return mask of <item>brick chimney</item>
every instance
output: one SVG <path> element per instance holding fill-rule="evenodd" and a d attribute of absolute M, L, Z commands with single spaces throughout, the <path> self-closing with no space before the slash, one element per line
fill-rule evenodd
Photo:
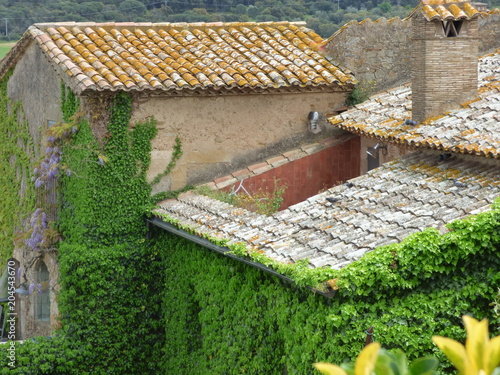
<path fill-rule="evenodd" d="M 443 113 L 477 96 L 478 82 L 478 18 L 481 13 L 469 3 L 445 0 L 422 0 L 410 16 L 412 24 L 412 119 L 420 123 L 426 119 Z"/>

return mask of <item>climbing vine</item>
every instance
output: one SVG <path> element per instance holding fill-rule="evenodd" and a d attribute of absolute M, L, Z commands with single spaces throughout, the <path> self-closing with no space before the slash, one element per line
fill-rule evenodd
<path fill-rule="evenodd" d="M 52 374 L 91 374 L 158 373 L 159 362 L 150 360 L 161 355 L 165 335 L 160 316 L 161 296 L 160 287 L 163 283 L 158 248 L 147 236 L 144 214 L 150 207 L 150 187 L 146 180 L 146 172 L 150 164 L 151 141 L 157 133 L 154 118 L 129 126 L 132 98 L 125 93 L 117 94 L 108 108 L 109 118 L 104 139 L 95 139 L 90 122 L 80 114 L 78 99 L 63 86 L 61 95 L 63 123 L 55 125 L 48 136 L 54 136 L 52 147 L 58 147 L 57 173 L 59 208 L 56 230 L 61 239 L 57 245 L 59 254 L 61 294 L 57 295 L 62 327 L 52 340 L 38 340 L 18 349 L 16 363 L 17 373 Z M 46 216 L 40 211 L 35 211 L 33 227 L 46 227 Z M 0 357 L 6 354 L 2 351 Z"/>
<path fill-rule="evenodd" d="M 495 203 L 491 211 L 449 224 L 450 232 L 443 235 L 432 229 L 414 234 L 401 243 L 380 248 L 341 270 L 309 270 L 305 262 L 289 265 L 275 263 L 243 246 L 212 238 L 207 239 L 218 246 L 226 246 L 237 256 L 265 264 L 294 279 L 298 286 L 313 285 L 330 280 L 338 292 L 333 298 L 326 298 L 307 289 L 286 283 L 273 276 L 178 237 L 146 226 L 143 215 L 151 210 L 151 186 L 146 179 L 152 140 L 156 133 L 154 118 L 130 127 L 131 98 L 125 93 L 118 94 L 111 102 L 106 136 L 99 140 L 93 135 L 91 123 L 79 114 L 78 100 L 66 89 L 61 96 L 65 123 L 53 128 L 57 134 L 69 131 L 69 137 L 59 144 L 59 215 L 57 223 L 61 290 L 59 297 L 62 327 L 52 339 L 38 338 L 18 347 L 15 371 L 0 367 L 1 374 L 204 374 L 311 374 L 314 361 L 341 363 L 354 358 L 363 346 L 367 328 L 373 326 L 376 339 L 387 349 L 403 348 L 410 359 L 436 352 L 429 337 L 439 335 L 464 340 L 460 318 L 463 314 L 489 319 L 492 333 L 499 327 L 500 319 L 491 305 L 497 296 L 500 279 L 500 202 Z M 23 131 L 0 122 L 11 134 L 4 139 L 29 171 L 29 153 L 13 147 L 12 137 L 23 137 Z M 17 188 L 7 195 L 12 212 L 16 211 L 12 205 L 22 202 Z M 25 205 L 27 213 L 36 212 L 33 193 Z M 2 154 L 1 165 L 12 177 L 17 176 L 5 161 Z M 7 351 L 0 346 L 0 363 L 6 363 Z M 42 213 L 38 212 L 36 225 L 45 226 Z M 439 362 L 447 364 L 442 355 Z"/>
<path fill-rule="evenodd" d="M 7 82 L 12 73 L 8 73 L 0 82 L 0 184 L 2 188 L 0 210 L 0 266 L 3 270 L 8 258 L 12 256 L 15 242 L 20 243 L 24 242 L 23 223 L 29 219 L 29 213 L 33 212 L 35 196 L 33 186 L 28 183 L 31 176 L 32 165 L 31 161 L 34 156 L 34 151 L 27 124 L 24 118 L 21 104 L 11 102 L 7 95 Z"/>
<path fill-rule="evenodd" d="M 495 300 L 500 279 L 500 200 L 491 211 L 450 224 L 450 232 L 442 235 L 433 230 L 414 234 L 400 244 L 387 246 L 376 250 L 340 271 L 334 271 L 338 290 L 334 298 L 328 299 L 306 290 L 293 288 L 274 277 L 170 234 L 160 233 L 165 274 L 163 310 L 168 338 L 165 350 L 165 373 L 172 373 L 181 368 L 192 374 L 215 373 L 280 374 L 285 368 L 288 373 L 311 374 L 311 363 L 322 361 L 340 363 L 354 359 L 364 345 L 367 329 L 373 325 L 375 338 L 387 349 L 402 349 L 413 359 L 435 353 L 441 364 L 441 372 L 449 368 L 449 363 L 431 342 L 431 335 L 448 336 L 460 341 L 465 339 L 460 317 L 466 315 L 490 319 L 491 332 L 498 332 L 500 317 L 494 313 L 491 303 Z"/>
<path fill-rule="evenodd" d="M 171 159 L 164 172 L 161 173 L 156 176 L 155 177 L 151 183 L 151 185 L 155 185 L 159 183 L 161 179 L 171 173 L 177 162 L 179 160 L 183 153 L 182 148 L 182 144 L 180 138 L 177 136 L 175 140 L 174 150 L 172 154 Z"/>

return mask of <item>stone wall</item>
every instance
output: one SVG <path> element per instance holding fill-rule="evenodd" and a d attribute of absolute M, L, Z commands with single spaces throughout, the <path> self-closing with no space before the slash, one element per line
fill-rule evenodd
<path fill-rule="evenodd" d="M 25 52 L 22 58 L 18 61 L 8 82 L 7 90 L 11 100 L 22 102 L 24 115 L 29 125 L 29 131 L 33 144 L 37 146 L 34 151 L 33 160 L 39 160 L 47 144 L 43 134 L 48 125 L 48 121 L 59 121 L 63 118 L 60 109 L 60 80 L 55 71 L 39 48 L 32 43 Z M 50 335 L 59 324 L 58 317 L 59 312 L 56 301 L 56 294 L 59 289 L 58 280 L 58 264 L 56 251 L 43 252 L 35 251 L 24 246 L 17 246 L 14 250 L 13 257 L 19 261 L 22 272 L 21 281 L 28 285 L 36 283 L 36 268 L 40 261 L 44 262 L 48 270 L 51 283 L 50 297 L 51 301 L 50 314 L 50 321 L 40 321 L 35 318 L 35 309 L 36 293 L 31 295 L 19 295 L 18 300 L 20 308 L 19 325 L 20 332 L 16 332 L 20 338 Z"/>
<path fill-rule="evenodd" d="M 352 21 L 347 24 L 330 37 L 326 46 L 328 56 L 341 65 L 351 70 L 359 82 L 359 86 L 370 93 L 382 91 L 410 81 L 410 23 L 397 18 L 388 20 L 381 18 L 374 21 L 367 19 L 360 22 Z"/>
<path fill-rule="evenodd" d="M 479 36 L 480 34 L 479 50 L 480 54 L 485 54 L 490 53 L 494 51 L 500 47 L 500 9 L 494 9 L 489 12 L 487 16 L 482 17 L 478 19 L 479 27 Z"/>
<path fill-rule="evenodd" d="M 31 139 L 35 145 L 42 145 L 36 152 L 44 150 L 42 139 L 42 134 L 47 127 L 48 121 L 62 121 L 62 115 L 60 110 L 61 80 L 40 49 L 32 43 L 25 52 L 22 59 L 18 61 L 11 77 L 8 82 L 8 95 L 12 101 L 22 101 L 24 114 L 28 122 Z"/>
<path fill-rule="evenodd" d="M 344 26 L 327 40 L 326 53 L 339 64 L 352 71 L 360 83 L 359 86 L 371 94 L 383 91 L 411 81 L 411 34 L 410 30 L 411 22 L 397 18 L 389 19 L 381 18 L 374 21 L 368 19 L 360 22 L 352 21 Z M 479 20 L 479 34 L 480 40 L 479 55 L 492 52 L 500 47 L 500 10 L 496 9 L 484 14 Z"/>
<path fill-rule="evenodd" d="M 41 321 L 36 318 L 37 300 L 39 293 L 35 286 L 34 292 L 30 295 L 17 294 L 17 301 L 20 313 L 16 336 L 20 339 L 24 339 L 39 336 L 50 336 L 56 328 L 60 327 L 59 312 L 57 302 L 57 295 L 60 290 L 60 286 L 58 282 L 59 274 L 59 264 L 57 260 L 57 251 L 35 252 L 30 249 L 17 247 L 13 255 L 14 259 L 18 260 L 22 271 L 21 282 L 25 282 L 27 286 L 37 283 L 37 276 L 36 271 L 40 262 L 44 261 L 49 273 L 49 289 L 41 292 L 44 293 L 49 293 L 50 303 L 50 321 Z"/>

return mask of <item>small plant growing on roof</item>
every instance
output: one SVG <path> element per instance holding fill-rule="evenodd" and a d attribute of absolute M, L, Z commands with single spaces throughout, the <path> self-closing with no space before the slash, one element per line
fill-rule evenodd
<path fill-rule="evenodd" d="M 370 96 L 374 93 L 376 85 L 376 81 L 368 81 L 364 82 L 361 82 L 356 85 L 353 90 L 350 94 L 345 103 L 349 106 L 354 106 L 368 100 Z"/>
<path fill-rule="evenodd" d="M 284 199 L 283 196 L 286 190 L 287 186 L 279 183 L 279 180 L 275 179 L 274 182 L 274 187 L 272 190 L 265 188 L 259 188 L 255 190 L 251 188 L 247 189 L 243 187 L 243 180 L 240 184 L 238 188 L 232 188 L 231 192 L 227 192 L 220 190 L 212 190 L 206 186 L 201 186 L 196 188 L 195 191 L 198 194 L 204 195 L 253 212 L 268 215 L 272 214 L 278 211 L 282 204 Z"/>

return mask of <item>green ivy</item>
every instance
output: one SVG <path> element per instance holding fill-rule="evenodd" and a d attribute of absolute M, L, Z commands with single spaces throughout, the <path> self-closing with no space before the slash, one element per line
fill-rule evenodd
<path fill-rule="evenodd" d="M 164 172 L 161 173 L 156 176 L 155 177 L 151 183 L 152 186 L 158 184 L 162 178 L 166 176 L 171 173 L 177 162 L 179 160 L 183 153 L 182 148 L 182 144 L 180 138 L 177 136 L 175 140 L 174 150 L 172 154 L 171 159 Z"/>
<path fill-rule="evenodd" d="M 67 127 L 79 130 L 63 148 L 63 162 L 72 173 L 61 178 L 58 228 L 62 238 L 59 249 L 61 291 L 58 297 L 62 328 L 52 339 L 37 338 L 18 347 L 16 372 L 2 367 L 0 374 L 243 374 L 312 374 L 314 362 L 340 363 L 354 359 L 363 346 L 367 329 L 373 325 L 375 337 L 386 349 L 403 349 L 410 359 L 438 352 L 429 339 L 433 334 L 464 340 L 461 316 L 466 314 L 489 319 L 492 333 L 499 327 L 500 318 L 490 305 L 498 297 L 497 288 L 500 282 L 500 201 L 495 202 L 491 211 L 450 224 L 448 233 L 442 235 L 431 229 L 410 236 L 401 243 L 379 248 L 338 272 L 330 269 L 309 270 L 305 261 L 292 265 L 279 264 L 238 244 L 229 244 L 227 240 L 207 238 L 218 246 L 228 246 L 234 254 L 265 264 L 294 279 L 297 287 L 247 265 L 160 230 L 147 227 L 143 215 L 151 209 L 151 188 L 146 179 L 152 137 L 157 133 L 153 118 L 130 128 L 131 97 L 123 93 L 116 95 L 109 109 L 110 119 L 104 140 L 94 138 L 90 123 L 76 115 L 79 101 L 66 88 L 62 93 L 62 108 Z M 4 140 L 10 153 L 16 154 L 28 169 L 29 159 L 12 140 L 19 136 L 29 145 L 26 133 L 1 119 L 0 124 L 10 134 Z M 335 297 L 326 298 L 299 286 L 317 284 L 333 278 L 339 288 Z M 10 211 L 0 211 L 3 216 L 15 211 L 20 201 L 19 188 L 7 192 Z M 12 166 L 8 169 L 2 150 L 1 173 L 15 181 Z M 7 346 L 0 346 L 0 363 L 7 363 Z M 446 371 L 446 360 L 438 355 L 441 363 Z M 196 234 L 192 228 L 180 228 Z"/>
<path fill-rule="evenodd" d="M 16 371 L 7 373 L 30 374 L 117 374 L 154 374 L 159 372 L 161 352 L 165 342 L 165 332 L 161 322 L 161 288 L 164 282 L 158 247 L 147 238 L 147 227 L 143 216 L 150 207 L 150 187 L 146 180 L 146 173 L 150 163 L 151 141 L 156 135 L 156 122 L 151 118 L 130 128 L 131 97 L 123 93 L 118 94 L 111 103 L 105 143 L 94 137 L 89 122 L 78 114 L 79 100 L 63 86 L 61 95 L 64 124 L 60 125 L 61 129 L 74 129 L 77 133 L 62 143 L 62 162 L 69 173 L 61 176 L 59 192 L 60 202 L 58 229 L 62 239 L 58 244 L 59 252 L 61 290 L 58 301 L 62 327 L 51 340 L 37 338 L 35 342 L 20 346 L 16 354 Z M 5 350 L 0 350 L 1 363 L 7 363 Z"/>
<path fill-rule="evenodd" d="M 133 130 L 129 130 L 131 97 L 118 93 L 110 110 L 111 114 L 108 126 L 108 142 L 102 147 L 93 136 L 89 124 L 83 120 L 79 125 L 79 131 L 72 144 L 64 149 L 65 161 L 69 169 L 75 172 L 75 176 L 65 177 L 63 184 L 63 209 L 61 213 L 61 232 L 65 238 L 72 237 L 79 243 L 85 242 L 90 246 L 101 244 L 106 246 L 118 243 L 141 241 L 144 237 L 146 229 L 143 217 L 150 205 L 150 187 L 146 181 L 146 173 L 150 163 L 151 142 L 157 131 L 154 119 L 136 124 Z"/>
<path fill-rule="evenodd" d="M 434 353 L 442 364 L 441 371 L 447 371 L 449 363 L 430 341 L 433 334 L 464 340 L 461 318 L 464 314 L 489 319 L 492 332 L 498 329 L 500 321 L 490 304 L 495 300 L 500 279 L 500 201 L 490 211 L 449 225 L 451 232 L 442 235 L 431 229 L 412 235 L 400 244 L 380 248 L 336 273 L 338 289 L 335 297 L 328 299 L 303 289 L 291 288 L 277 278 L 170 234 L 157 232 L 162 248 L 165 277 L 163 312 L 167 335 L 164 374 L 178 373 L 179 369 L 191 374 L 221 373 L 228 374 L 281 374 L 284 369 L 290 374 L 312 374 L 312 363 L 322 361 L 337 363 L 353 360 L 364 345 L 367 329 L 373 325 L 375 337 L 386 349 L 403 349 L 411 360 Z M 240 249 L 238 255 L 247 256 L 247 249 Z M 211 239 L 222 246 L 228 242 Z"/>
<path fill-rule="evenodd" d="M 35 197 L 33 186 L 28 183 L 32 174 L 32 158 L 34 158 L 34 150 L 29 134 L 27 123 L 24 119 L 21 103 L 12 103 L 7 96 L 7 83 L 12 73 L 8 73 L 0 82 L 0 186 L 2 190 L 2 195 L 0 207 L 0 269 L 4 269 L 7 261 L 12 255 L 16 241 L 22 244 L 25 239 L 22 234 L 23 230 L 23 222 L 34 209 Z M 25 190 L 21 193 L 23 185 Z"/>
<path fill-rule="evenodd" d="M 64 161 L 74 174 L 64 177 L 61 188 L 62 196 L 60 218 L 60 228 L 63 239 L 59 250 L 61 290 L 59 303 L 65 335 L 69 341 L 82 344 L 83 352 L 77 366 L 71 371 L 75 373 L 102 374 L 155 373 L 158 363 L 150 359 L 158 356 L 164 341 L 164 331 L 160 324 L 160 294 L 158 288 L 163 279 L 158 267 L 158 253 L 154 244 L 147 240 L 144 214 L 150 206 L 150 187 L 146 180 L 146 174 L 150 163 L 151 141 L 156 135 L 156 122 L 152 118 L 137 124 L 130 130 L 131 97 L 123 93 L 116 96 L 111 105 L 106 141 L 104 145 L 94 138 L 88 121 L 79 120 L 78 131 L 72 142 L 64 148 Z M 68 120 L 73 119 L 77 108 L 71 96 L 63 93 L 69 103 L 63 102 L 63 108 L 71 108 L 65 116 Z"/>
<path fill-rule="evenodd" d="M 174 168 L 178 161 L 182 155 L 182 143 L 180 138 L 175 136 L 175 140 L 174 151 L 170 160 L 170 161 L 164 171 L 156 176 L 151 182 L 151 186 L 155 185 L 160 182 L 161 179 L 166 176 L 170 174 Z"/>

